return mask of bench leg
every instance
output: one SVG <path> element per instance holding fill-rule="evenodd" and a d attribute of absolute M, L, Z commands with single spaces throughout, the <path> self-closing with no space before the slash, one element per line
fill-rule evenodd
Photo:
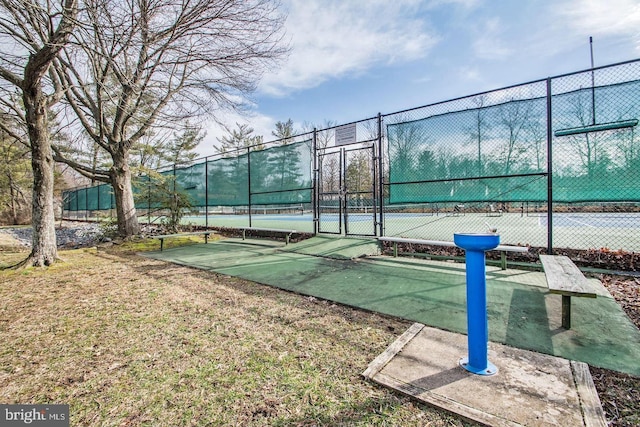
<path fill-rule="evenodd" d="M 562 295 L 562 327 L 568 330 L 571 328 L 571 297 L 566 295 Z"/>
<path fill-rule="evenodd" d="M 206 234 L 205 232 L 204 236 L 205 240 L 205 244 L 209 243 L 208 242 L 208 240 L 209 234 Z"/>
<path fill-rule="evenodd" d="M 398 255 L 398 247 L 397 242 L 394 242 L 393 255 L 395 257 L 399 256 Z"/>
<path fill-rule="evenodd" d="M 246 234 L 246 230 L 243 229 L 242 232 L 242 240 L 245 240 Z"/>
<path fill-rule="evenodd" d="M 162 252 L 163 250 L 163 245 L 164 239 L 162 238 L 160 238 L 160 248 Z"/>

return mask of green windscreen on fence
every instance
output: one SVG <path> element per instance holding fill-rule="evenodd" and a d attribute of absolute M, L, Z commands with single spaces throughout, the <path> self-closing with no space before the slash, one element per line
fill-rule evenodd
<path fill-rule="evenodd" d="M 207 182 L 208 190 L 208 202 L 209 206 L 245 206 L 249 204 L 248 174 L 248 153 L 237 157 L 223 158 L 209 161 L 207 166 L 208 170 Z"/>
<path fill-rule="evenodd" d="M 547 199 L 547 98 L 539 96 L 526 99 L 527 87 L 523 86 L 517 93 L 520 97 L 487 105 L 488 98 L 474 98 L 477 107 L 437 114 L 420 119 L 387 124 L 390 203 L 445 202 L 496 202 L 543 201 Z M 640 81 L 635 81 L 585 88 L 579 76 L 571 76 L 572 81 L 554 80 L 552 100 L 552 129 L 562 135 L 562 129 L 573 129 L 573 134 L 554 137 L 552 142 L 553 174 L 553 200 L 561 202 L 612 201 L 640 201 L 637 183 L 640 178 L 640 147 L 635 126 L 640 115 Z M 595 129 L 594 124 L 605 124 L 615 129 L 581 133 L 580 129 Z M 590 73 L 585 73 L 584 80 L 589 83 Z"/>
<path fill-rule="evenodd" d="M 536 121 L 545 117 L 546 100 L 541 98 L 505 102 L 495 105 L 440 114 L 422 119 L 387 125 L 389 168 L 389 189 L 390 203 L 443 202 L 485 202 L 546 200 L 546 184 L 540 177 L 546 166 L 545 122 Z"/>
<path fill-rule="evenodd" d="M 192 206 L 196 207 L 211 206 L 238 206 L 311 203 L 312 194 L 312 141 L 304 141 L 251 152 L 235 157 L 220 158 L 184 167 L 177 167 L 160 172 L 159 177 L 140 176 L 135 178 L 133 187 L 135 203 L 138 209 L 156 209 L 168 207 L 173 193 L 178 192 L 187 196 Z M 109 184 L 63 192 L 64 208 L 69 211 L 110 209 L 114 207 L 112 189 Z"/>
<path fill-rule="evenodd" d="M 110 184 L 100 184 L 100 185 L 72 190 L 63 191 L 63 209 L 69 211 L 82 211 L 87 210 L 91 211 L 98 210 L 106 210 L 115 208 L 112 188 Z"/>
<path fill-rule="evenodd" d="M 205 206 L 206 200 L 206 186 L 205 163 L 200 163 L 187 167 L 175 169 L 175 180 L 176 190 L 179 190 L 188 196 L 192 205 L 195 206 Z"/>
<path fill-rule="evenodd" d="M 281 204 L 310 203 L 312 190 L 312 152 L 311 141 L 305 141 L 291 144 L 250 152 L 251 204 Z"/>
<path fill-rule="evenodd" d="M 552 98 L 553 132 L 561 135 L 553 138 L 553 199 L 557 202 L 607 202 L 640 201 L 640 193 L 637 186 L 640 181 L 640 143 L 638 136 L 640 129 L 635 125 L 640 117 L 640 80 L 591 88 L 574 87 L 591 79 L 591 73 L 583 73 L 574 76 L 557 79 L 554 83 L 554 90 L 570 90 Z M 589 129 L 603 124 L 625 126 L 617 129 L 606 130 L 607 126 L 599 126 L 605 130 L 593 132 L 578 132 L 562 136 L 562 129 Z"/>
<path fill-rule="evenodd" d="M 545 81 L 531 83 L 386 116 L 387 132 L 388 200 L 390 204 L 433 202 L 445 203 L 546 202 L 548 197 L 547 178 L 551 172 L 553 201 L 565 203 L 612 202 L 639 202 L 640 162 L 639 126 L 640 114 L 640 80 L 624 80 L 631 69 L 613 67 L 595 72 L 583 72 L 551 79 L 549 98 Z M 193 206 L 235 206 L 310 203 L 312 196 L 312 145 L 309 140 L 245 153 L 239 156 L 218 158 L 185 167 L 178 167 L 162 172 L 166 179 L 163 183 L 145 182 L 141 176 L 135 189 L 137 208 L 162 208 L 168 199 L 155 197 L 161 190 L 168 194 L 175 190 L 188 194 Z M 71 211 L 112 209 L 115 203 L 110 184 L 64 192 L 64 209 Z M 552 169 L 548 170 L 547 101 L 551 100 Z"/>

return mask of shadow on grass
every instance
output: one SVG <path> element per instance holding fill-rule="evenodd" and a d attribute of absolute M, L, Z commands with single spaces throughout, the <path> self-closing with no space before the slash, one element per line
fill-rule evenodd
<path fill-rule="evenodd" d="M 420 425 L 477 425 L 468 423 L 460 424 L 460 420 L 439 409 L 426 406 L 422 404 L 410 402 L 409 398 L 403 397 L 387 396 L 379 399 L 368 398 L 357 405 L 352 405 L 332 415 L 323 414 L 322 407 L 310 409 L 305 413 L 298 416 L 285 417 L 279 417 L 272 419 L 263 418 L 270 425 L 275 427 L 306 426 L 339 426 L 368 425 L 387 425 L 388 415 L 401 406 L 407 404 L 413 405 L 426 412 L 427 417 L 421 421 L 417 419 L 414 421 Z M 253 421 L 258 421 L 255 417 Z"/>

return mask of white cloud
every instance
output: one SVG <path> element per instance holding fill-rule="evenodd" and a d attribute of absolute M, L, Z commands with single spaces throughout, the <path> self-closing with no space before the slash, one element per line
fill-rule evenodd
<path fill-rule="evenodd" d="M 477 68 L 465 67 L 463 67 L 459 69 L 457 73 L 459 77 L 463 80 L 468 81 L 480 81 L 480 73 Z"/>
<path fill-rule="evenodd" d="M 558 34 L 562 33 L 563 37 L 558 39 L 560 46 L 551 47 L 555 51 L 560 50 L 562 45 L 574 44 L 579 40 L 584 40 L 589 36 L 594 36 L 596 44 L 600 38 L 612 37 L 620 39 L 632 40 L 635 45 L 636 52 L 640 52 L 640 3 L 636 0 L 563 0 L 565 1 L 554 2 L 550 12 L 553 22 L 552 30 Z"/>
<path fill-rule="evenodd" d="M 442 5 L 448 5 L 452 4 L 455 5 L 459 5 L 467 9 L 471 9 L 475 7 L 479 4 L 481 0 L 433 0 L 429 2 L 431 7 L 436 7 Z"/>
<path fill-rule="evenodd" d="M 236 123 L 243 124 L 247 124 L 254 129 L 254 135 L 262 135 L 265 141 L 269 141 L 273 139 L 271 132 L 275 127 L 276 120 L 273 118 L 255 111 L 243 113 L 232 111 L 226 111 L 221 113 L 217 117 L 218 121 L 233 129 L 236 129 Z M 227 134 L 227 132 L 221 125 L 214 121 L 208 122 L 206 130 L 207 134 L 201 144 L 197 147 L 197 151 L 200 156 L 208 156 L 218 153 L 214 146 L 220 146 L 218 139 Z"/>
<path fill-rule="evenodd" d="M 430 75 L 423 75 L 423 76 L 416 78 L 413 81 L 413 83 L 420 84 L 431 82 L 433 79 L 434 78 Z"/>
<path fill-rule="evenodd" d="M 287 62 L 276 72 L 265 75 L 260 86 L 261 92 L 274 95 L 283 95 L 295 90 L 314 87 L 329 79 L 363 72 L 375 65 L 409 61 L 424 57 L 437 42 L 437 37 L 418 16 L 422 6 L 419 0 L 397 0 L 392 2 L 384 0 L 356 1 L 288 0 L 289 14 L 286 26 L 292 45 L 292 52 Z"/>
<path fill-rule="evenodd" d="M 555 9 L 564 24 L 584 34 L 618 35 L 633 34 L 640 37 L 640 3 L 636 0 L 570 0 L 556 4 Z"/>
<path fill-rule="evenodd" d="M 497 60 L 506 58 L 512 53 L 512 49 L 508 48 L 501 37 L 504 31 L 503 27 L 499 18 L 495 17 L 484 22 L 475 38 L 473 45 L 474 52 L 476 56 L 482 59 Z"/>

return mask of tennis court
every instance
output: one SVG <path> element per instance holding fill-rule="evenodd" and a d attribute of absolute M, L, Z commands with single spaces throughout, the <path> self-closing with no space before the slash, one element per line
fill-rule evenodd
<path fill-rule="evenodd" d="M 489 228 L 496 228 L 504 244 L 543 247 L 547 245 L 548 218 L 545 214 L 527 215 L 522 212 L 507 212 L 496 215 L 474 212 L 441 212 L 401 211 L 392 207 L 383 214 L 383 235 L 391 237 L 404 237 L 451 241 L 454 233 L 485 231 Z M 586 249 L 608 248 L 612 250 L 623 248 L 630 251 L 640 251 L 640 212 L 616 213 L 581 212 L 571 213 L 563 213 L 553 214 L 553 243 L 555 247 L 566 247 Z M 307 233 L 314 233 L 313 213 L 300 208 L 295 214 L 288 210 L 284 213 L 277 213 L 264 210 L 261 214 L 253 213 L 250 219 L 248 214 L 210 214 L 207 219 L 204 215 L 183 217 L 183 223 L 205 226 L 237 228 L 248 226 L 281 229 L 291 229 Z M 350 235 L 372 235 L 374 231 L 374 208 L 368 207 L 348 212 L 345 219 L 344 213 L 320 213 L 319 218 L 321 231 L 344 235 L 344 227 L 340 233 L 340 225 L 348 221 Z"/>

